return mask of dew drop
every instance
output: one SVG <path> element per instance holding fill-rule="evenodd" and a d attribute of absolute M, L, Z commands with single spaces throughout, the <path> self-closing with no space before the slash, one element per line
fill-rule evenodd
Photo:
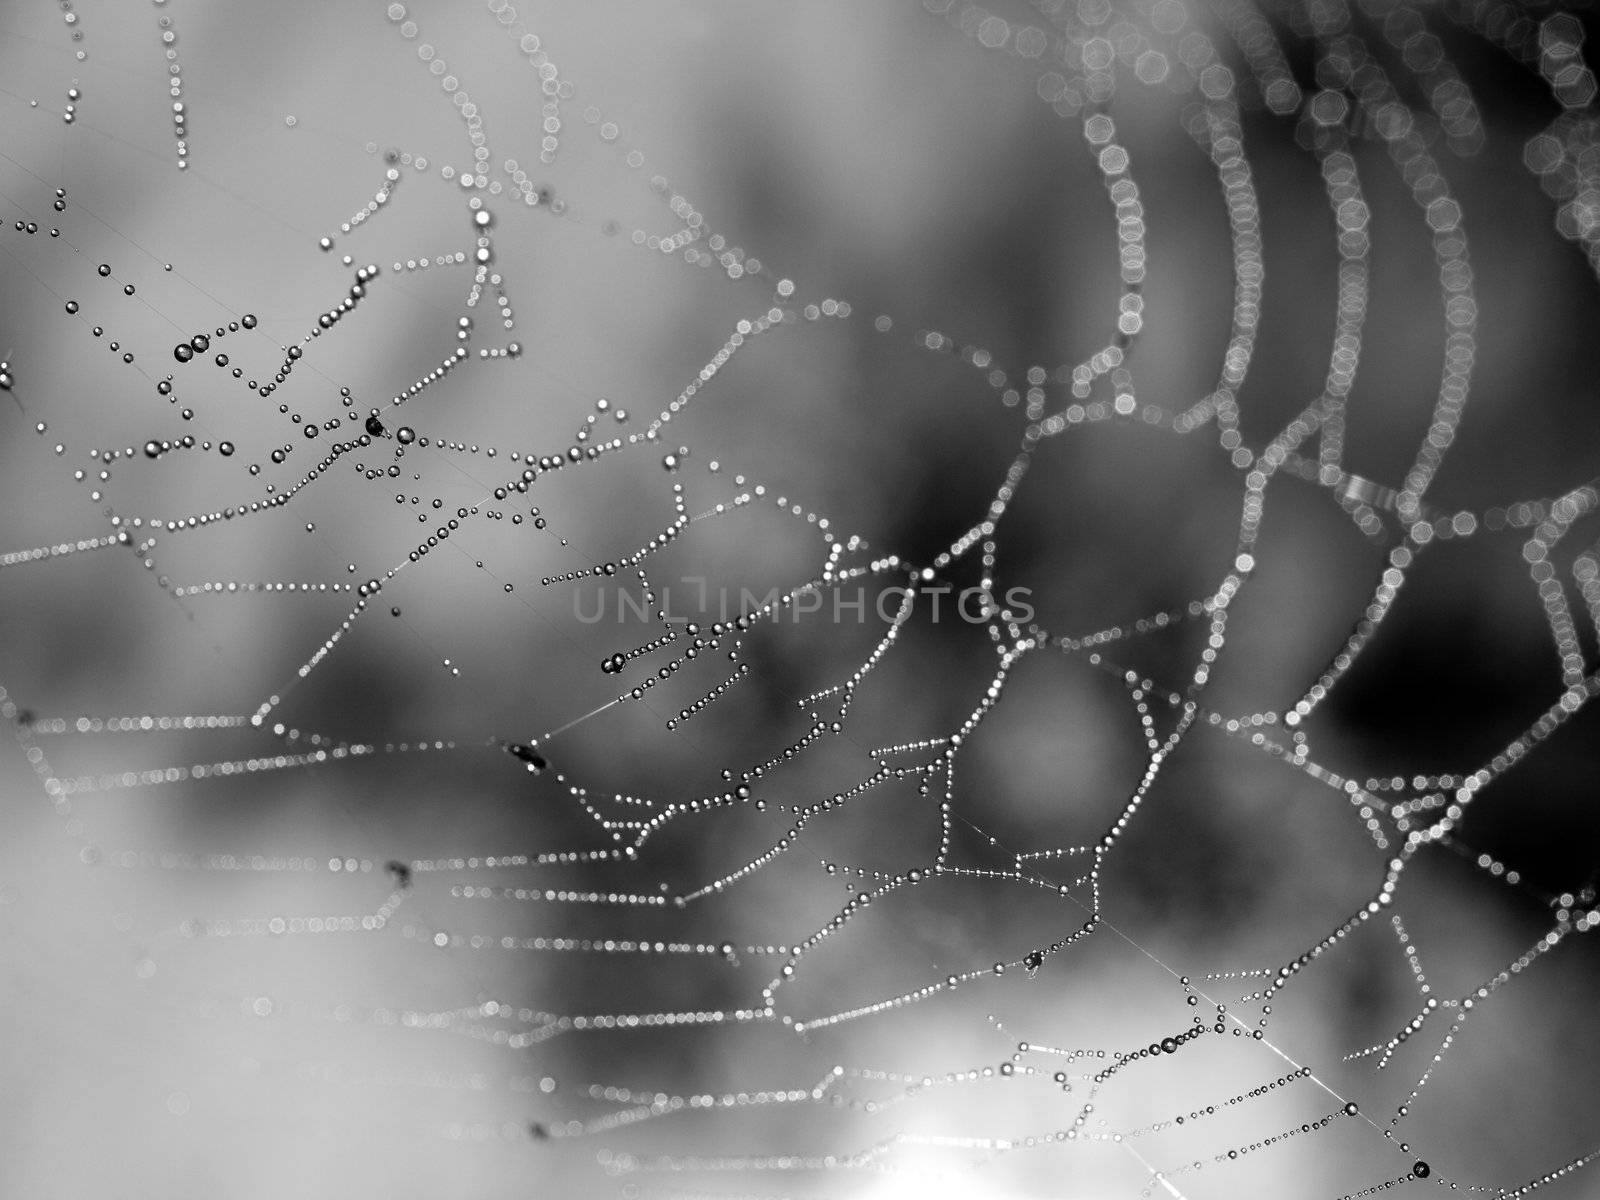
<path fill-rule="evenodd" d="M 529 745 L 521 744 L 507 744 L 506 749 L 513 757 L 526 764 L 530 773 L 539 774 L 547 768 L 547 761 Z"/>

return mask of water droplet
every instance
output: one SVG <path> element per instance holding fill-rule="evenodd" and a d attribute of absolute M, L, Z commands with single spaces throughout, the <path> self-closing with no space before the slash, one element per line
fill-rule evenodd
<path fill-rule="evenodd" d="M 416 433 L 411 427 L 404 426 L 397 428 L 395 436 L 397 441 L 404 445 L 410 444 L 416 440 Z"/>
<path fill-rule="evenodd" d="M 181 363 L 188 363 L 194 356 L 194 351 L 188 343 L 179 343 L 174 348 L 173 353 L 176 360 Z"/>
<path fill-rule="evenodd" d="M 523 744 L 508 744 L 506 748 L 508 753 L 527 765 L 527 769 L 532 773 L 537 774 L 546 769 L 548 765 L 546 760 L 530 746 Z"/>
<path fill-rule="evenodd" d="M 230 441 L 223 440 L 218 445 L 218 451 L 224 456 L 231 456 L 235 451 L 234 444 Z"/>

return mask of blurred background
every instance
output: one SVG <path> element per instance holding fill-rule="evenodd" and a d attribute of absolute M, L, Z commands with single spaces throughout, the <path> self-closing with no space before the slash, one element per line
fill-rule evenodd
<path fill-rule="evenodd" d="M 1328 80 L 1317 11 L 1227 5 L 720 3 L 116 4 L 0 5 L 0 353 L 0 712 L 0 1007 L 0 1195 L 331 1196 L 1342 1196 L 1430 1167 L 1406 1188 L 1521 1185 L 1594 1150 L 1596 948 L 1574 931 L 1481 1003 L 1445 1048 L 1448 1006 L 1379 1056 L 1427 1004 L 1469 996 L 1595 902 L 1595 715 L 1585 706 L 1482 792 L 1449 845 L 1410 858 L 1390 909 L 1319 956 L 1264 1012 L 1253 994 L 1373 899 L 1389 859 L 1331 775 L 1403 800 L 1488 765 L 1595 665 L 1591 514 L 1547 553 L 1572 619 L 1565 665 L 1526 549 L 1547 503 L 1589 482 L 1600 458 L 1588 180 L 1585 23 L 1542 9 L 1361 7 L 1347 28 L 1392 75 L 1463 212 L 1477 313 L 1471 398 L 1428 499 L 1434 514 L 1473 513 L 1476 532 L 1427 545 L 1377 632 L 1304 727 L 1318 776 L 1202 719 L 1179 741 L 1099 875 L 1100 929 L 1027 969 L 1030 955 L 1072 935 L 1094 905 L 1082 853 L 1026 861 L 1056 891 L 977 873 L 879 889 L 940 853 L 942 774 L 884 782 L 793 831 L 797 811 L 871 778 L 876 747 L 949 737 L 985 699 L 998 663 L 989 627 L 950 617 L 979 550 L 952 566 L 942 619 L 922 604 L 858 688 L 842 732 L 808 740 L 839 701 L 799 702 L 852 677 L 886 634 L 904 577 L 886 571 L 722 643 L 623 704 L 684 642 L 603 672 L 601 662 L 663 636 L 632 573 L 561 581 L 649 545 L 683 511 L 697 518 L 645 562 L 661 608 L 709 628 L 745 601 L 819 577 L 835 542 L 851 566 L 893 555 L 922 567 L 986 516 L 1038 401 L 1063 412 L 1073 368 L 1114 341 L 1121 283 L 1115 210 L 1082 127 L 1093 38 L 1117 50 L 1111 112 L 1144 208 L 1143 326 L 1128 356 L 1138 415 L 1083 424 L 1041 444 L 996 537 L 996 586 L 1020 589 L 1049 633 L 1079 639 L 1209 599 L 1233 567 L 1246 479 L 1215 433 L 1170 425 L 1217 390 L 1234 310 L 1233 247 L 1217 166 L 1191 135 L 1201 34 L 1231 71 L 1259 218 L 1265 299 L 1237 415 L 1242 445 L 1259 452 L 1323 390 L 1338 314 L 1339 234 L 1304 118 L 1275 114 L 1241 47 L 1266 27 L 1306 96 Z M 979 873 L 1098 842 L 1146 774 L 1150 735 L 1165 740 L 1211 628 L 1204 618 L 1022 660 L 955 761 L 948 863 Z M 1225 721 L 1290 709 L 1345 645 L 1400 540 L 1391 516 L 1368 536 L 1313 470 L 1270 482 L 1255 560 L 1202 706 Z M 1397 488 L 1429 429 L 1446 343 L 1436 243 L 1381 137 L 1351 124 L 1370 237 L 1367 304 L 1342 460 L 1362 488 Z M 777 989 L 773 1019 L 566 1029 L 554 1018 L 757 1010 L 788 955 L 871 892 Z M 1443 59 L 1476 99 L 1449 139 L 1425 101 Z M 1228 1032 L 1096 1071 L 1216 1015 Z M 961 985 L 835 1025 L 816 1022 L 956 977 Z M 746 802 L 690 808 L 770 761 Z M 681 806 L 627 859 L 608 854 L 668 805 Z M 627 904 L 517 898 L 514 890 L 636 896 Z M 1550 1196 L 1600 1195 L 1581 1169 L 1548 1184 Z M 762 864 L 680 909 L 669 900 Z M 742 670 L 714 704 L 679 714 Z"/>

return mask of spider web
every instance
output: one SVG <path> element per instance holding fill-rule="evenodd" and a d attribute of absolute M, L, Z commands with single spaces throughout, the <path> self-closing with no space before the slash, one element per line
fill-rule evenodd
<path fill-rule="evenodd" d="M 1600 559 L 1591 387 L 1600 143 L 1582 19 L 1489 3 L 1129 4 L 549 7 L 467 4 L 78 6 L 0 12 L 5 363 L 0 369 L 0 711 L 10 726 L 0 904 L 6 942 L 7 1175 L 24 1188 L 209 1195 L 1150 1196 L 1593 1193 L 1598 1142 L 1583 1115 L 1595 1054 L 1597 828 L 1591 805 Z"/>

